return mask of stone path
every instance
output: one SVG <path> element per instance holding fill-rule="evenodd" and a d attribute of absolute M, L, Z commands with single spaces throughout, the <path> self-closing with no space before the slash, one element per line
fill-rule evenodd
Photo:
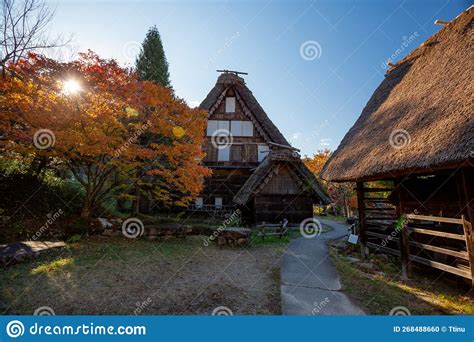
<path fill-rule="evenodd" d="M 348 234 L 348 225 L 318 218 L 320 222 L 332 227 L 332 231 L 323 233 L 319 236 L 311 238 L 300 237 L 291 241 L 283 259 L 281 271 L 281 287 L 282 309 L 283 315 L 361 315 L 365 314 L 362 310 L 353 304 L 350 300 L 341 290 L 340 276 L 332 264 L 329 254 L 328 241 L 343 238 Z"/>

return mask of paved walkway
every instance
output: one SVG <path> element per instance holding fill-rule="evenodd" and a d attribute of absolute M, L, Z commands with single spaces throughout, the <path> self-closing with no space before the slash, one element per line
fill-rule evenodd
<path fill-rule="evenodd" d="M 283 315 L 361 315 L 365 313 L 353 304 L 341 290 L 340 278 L 330 259 L 328 241 L 342 238 L 348 234 L 347 225 L 324 219 L 318 218 L 320 222 L 332 227 L 332 231 L 324 233 L 317 237 L 311 238 L 300 237 L 291 241 L 289 246 L 283 258 L 281 273 L 281 285 L 282 311 Z"/>

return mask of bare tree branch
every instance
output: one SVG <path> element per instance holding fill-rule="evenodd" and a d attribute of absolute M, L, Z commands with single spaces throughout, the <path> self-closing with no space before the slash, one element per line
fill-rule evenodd
<path fill-rule="evenodd" d="M 54 10 L 50 9 L 44 0 L 1 0 L 0 35 L 0 65 L 2 69 L 2 75 L 5 76 L 6 68 L 9 63 L 14 63 L 25 57 L 28 52 L 61 47 L 66 45 L 71 41 L 59 36 L 53 39 L 49 38 L 49 25 L 54 15 Z"/>

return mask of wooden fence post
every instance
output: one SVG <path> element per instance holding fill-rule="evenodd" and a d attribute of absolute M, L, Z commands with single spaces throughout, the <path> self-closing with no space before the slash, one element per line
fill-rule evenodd
<path fill-rule="evenodd" d="M 474 234 L 473 230 L 474 212 L 472 204 L 473 193 L 472 192 L 472 179 L 473 175 L 472 168 L 465 168 L 458 171 L 457 178 L 458 187 L 459 191 L 459 195 L 461 207 L 464 207 L 468 218 L 468 220 L 465 219 L 465 215 L 462 215 L 462 222 L 465 238 L 469 260 L 469 264 L 471 273 L 471 283 L 474 288 Z M 469 175 L 466 178 L 466 173 Z"/>
<path fill-rule="evenodd" d="M 461 220 L 462 218 L 462 223 L 467 249 L 469 259 L 469 263 L 471 275 L 471 283 L 474 288 L 474 242 L 472 229 L 472 225 L 470 222 L 466 221 L 464 215 L 462 215 Z"/>
<path fill-rule="evenodd" d="M 400 234 L 399 242 L 400 254 L 401 265 L 402 279 L 407 280 L 409 275 L 411 275 L 409 264 L 409 245 L 408 232 L 403 222 L 401 222 L 402 226 L 401 227 L 401 231 L 397 232 Z M 398 192 L 398 204 L 396 208 L 396 211 L 398 219 L 401 219 L 404 214 L 404 208 L 402 199 L 401 188 L 401 183 L 399 180 L 395 180 L 394 182 Z"/>
<path fill-rule="evenodd" d="M 356 187 L 358 207 L 359 217 L 359 226 L 360 232 L 359 230 L 362 258 L 365 259 L 366 257 L 366 244 L 367 240 L 366 229 L 366 218 L 364 198 L 364 186 L 363 182 L 357 182 Z"/>

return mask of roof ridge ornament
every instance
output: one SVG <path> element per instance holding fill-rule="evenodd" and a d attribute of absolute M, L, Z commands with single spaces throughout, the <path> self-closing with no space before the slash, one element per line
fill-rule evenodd
<path fill-rule="evenodd" d="M 449 21 L 439 20 L 435 20 L 434 24 L 441 25 L 446 25 L 452 23 Z"/>
<path fill-rule="evenodd" d="M 248 75 L 248 73 L 246 72 L 237 71 L 225 69 L 219 70 L 219 69 L 215 71 L 218 72 L 226 74 L 231 74 L 229 73 L 236 75 L 236 76 L 243 75 Z"/>

